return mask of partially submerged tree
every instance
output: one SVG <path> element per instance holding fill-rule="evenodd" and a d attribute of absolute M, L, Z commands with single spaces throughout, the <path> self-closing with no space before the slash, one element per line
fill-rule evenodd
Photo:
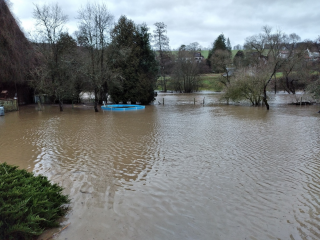
<path fill-rule="evenodd" d="M 221 99 L 229 101 L 230 100 L 235 101 L 248 100 L 254 106 L 258 106 L 262 101 L 264 86 L 266 76 L 268 76 L 268 69 L 265 68 L 264 65 L 256 65 L 252 67 L 242 68 L 237 69 L 232 79 L 232 82 L 225 83 L 225 91 L 222 96 Z"/>
<path fill-rule="evenodd" d="M 306 60 L 307 50 L 307 44 L 298 44 L 300 40 L 299 36 L 295 34 L 290 34 L 287 38 L 287 43 L 283 47 L 283 51 L 280 52 L 283 58 L 287 58 L 280 69 L 283 77 L 279 78 L 280 85 L 283 89 L 289 93 L 295 94 L 298 87 L 304 88 L 310 80 L 311 76 L 311 71 Z M 275 86 L 276 88 L 276 81 Z"/>
<path fill-rule="evenodd" d="M 143 104 L 148 104 L 154 100 L 154 91 L 156 86 L 158 74 L 158 64 L 155 57 L 156 57 L 154 52 L 151 47 L 150 41 L 151 36 L 148 32 L 148 28 L 146 24 L 141 25 L 137 26 L 139 41 L 138 41 L 140 49 L 139 60 L 138 72 L 139 76 L 139 81 L 137 86 L 139 95 L 137 101 Z"/>
<path fill-rule="evenodd" d="M 121 101 L 125 104 L 129 101 L 132 103 L 141 102 L 139 103 L 147 104 L 154 100 L 154 90 L 157 77 L 157 72 L 158 66 L 155 60 L 155 56 L 150 45 L 150 36 L 148 32 L 148 29 L 145 24 L 136 26 L 132 20 L 128 20 L 126 16 L 121 16 L 111 33 L 112 42 L 111 43 L 113 53 L 114 51 L 112 62 L 113 60 L 112 68 L 116 77 L 113 80 L 110 90 L 111 98 L 117 103 Z"/>
<path fill-rule="evenodd" d="M 272 79 L 274 79 L 275 74 L 287 63 L 293 58 L 295 57 L 295 52 L 293 47 L 287 49 L 287 53 L 285 57 L 280 53 L 288 46 L 292 46 L 295 39 L 289 37 L 284 33 L 277 31 L 273 33 L 271 28 L 267 26 L 263 27 L 263 32 L 258 35 L 251 36 L 246 39 L 245 48 L 246 49 L 250 65 L 263 67 L 263 69 L 267 69 L 268 74 L 265 79 L 263 90 L 263 94 L 262 99 L 268 111 L 269 107 L 267 93 L 267 88 Z"/>
<path fill-rule="evenodd" d="M 45 73 L 45 76 L 39 76 L 34 79 L 32 85 L 37 89 L 42 88 L 42 91 L 47 94 L 54 97 L 59 103 L 60 111 L 63 111 L 62 105 L 64 97 L 66 96 L 65 92 L 69 92 L 70 88 L 64 86 L 69 86 L 69 79 L 63 79 L 61 72 L 61 67 L 66 63 L 63 63 L 62 54 L 65 50 L 66 46 L 63 44 L 70 44 L 65 41 L 72 39 L 69 35 L 63 33 L 64 26 L 68 19 L 58 4 L 46 5 L 40 6 L 35 4 L 33 15 L 36 22 L 37 31 L 40 37 L 40 42 L 37 43 L 37 48 L 47 67 L 40 67 L 47 70 L 36 71 L 32 73 L 32 75 L 36 74 Z M 44 88 L 42 87 L 43 81 L 39 82 L 40 87 L 37 87 L 38 82 L 36 80 L 42 79 L 44 78 L 49 78 L 51 82 L 45 81 L 48 85 Z M 75 47 L 74 40 L 73 42 Z"/>
<path fill-rule="evenodd" d="M 80 9 L 78 13 L 79 29 L 76 33 L 78 44 L 84 48 L 88 57 L 84 64 L 83 72 L 85 75 L 89 84 L 87 90 L 94 92 L 94 108 L 95 112 L 98 112 L 98 103 L 101 96 L 106 100 L 106 94 L 109 89 L 109 82 L 111 73 L 110 66 L 108 63 L 106 54 L 110 41 L 109 35 L 110 33 L 114 17 L 109 12 L 105 4 L 88 3 L 84 8 Z"/>
<path fill-rule="evenodd" d="M 110 91 L 111 96 L 113 100 L 117 103 L 121 101 L 125 104 L 129 101 L 136 102 L 138 98 L 138 94 L 136 90 L 136 86 L 138 82 L 138 78 L 137 71 L 139 63 L 139 47 L 137 43 L 136 39 L 138 35 L 136 27 L 133 21 L 126 18 L 126 16 L 121 16 L 111 33 L 112 45 L 113 51 L 115 52 L 113 62 L 113 71 L 116 73 L 117 77 L 115 81 L 113 81 Z M 118 52 L 118 56 L 116 55 Z"/>
<path fill-rule="evenodd" d="M 309 84 L 306 89 L 308 93 L 309 92 L 315 99 L 320 99 L 320 78 L 318 78 L 318 79 Z"/>

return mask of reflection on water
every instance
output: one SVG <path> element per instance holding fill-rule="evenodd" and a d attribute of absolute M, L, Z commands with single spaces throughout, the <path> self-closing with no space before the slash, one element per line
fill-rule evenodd
<path fill-rule="evenodd" d="M 0 159 L 38 173 L 45 174 L 53 181 L 61 184 L 72 199 L 71 209 L 64 223 L 72 223 L 55 239 L 279 239 L 320 239 L 319 204 L 320 162 L 320 118 L 317 106 L 301 107 L 286 105 L 287 95 L 277 95 L 269 112 L 260 107 L 237 106 L 217 104 L 217 94 L 204 93 L 200 94 L 159 94 L 156 103 L 165 97 L 165 105 L 147 106 L 145 110 L 133 112 L 105 112 L 95 113 L 91 110 L 66 108 L 61 114 L 56 107 L 47 106 L 43 112 L 36 111 L 33 106 L 22 107 L 20 112 L 10 113 L 0 119 Z"/>

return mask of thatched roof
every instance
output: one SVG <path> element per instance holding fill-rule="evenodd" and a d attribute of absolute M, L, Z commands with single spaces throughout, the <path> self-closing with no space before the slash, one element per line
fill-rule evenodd
<path fill-rule="evenodd" d="M 23 33 L 20 28 L 17 22 L 11 13 L 6 1 L 0 0 L 0 84 L 7 82 L 13 82 L 20 83 L 24 81 L 27 74 L 29 70 L 35 62 L 35 58 L 32 46 Z"/>

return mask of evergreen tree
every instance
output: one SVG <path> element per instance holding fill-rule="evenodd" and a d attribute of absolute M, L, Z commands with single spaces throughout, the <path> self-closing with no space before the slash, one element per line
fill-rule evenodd
<path fill-rule="evenodd" d="M 117 81 L 114 81 L 111 87 L 110 92 L 112 98 L 115 102 L 122 101 L 125 105 L 130 99 L 132 102 L 136 102 L 138 97 L 135 88 L 138 82 L 138 77 L 137 72 L 139 61 L 138 57 L 139 47 L 136 42 L 137 30 L 135 25 L 133 21 L 126 18 L 126 16 L 121 16 L 111 33 L 112 44 L 115 52 L 118 52 L 119 56 L 115 56 L 115 60 L 113 65 L 114 71 L 118 73 Z"/>
<path fill-rule="evenodd" d="M 148 33 L 148 29 L 146 25 L 136 26 L 133 21 L 126 18 L 126 16 L 121 16 L 111 33 L 113 51 L 118 55 L 113 54 L 113 69 L 117 76 L 113 81 L 110 87 L 110 94 L 115 103 L 122 101 L 125 105 L 129 100 L 132 103 L 140 102 L 144 104 L 150 103 L 154 99 L 153 94 L 155 86 L 157 70 L 157 65 L 155 61 L 155 57 L 150 45 L 150 36 Z"/>
<path fill-rule="evenodd" d="M 158 69 L 158 64 L 155 57 L 155 54 L 151 47 L 150 42 L 150 35 L 147 28 L 146 24 L 143 24 L 138 27 L 139 37 L 140 54 L 139 69 L 139 82 L 137 86 L 138 90 L 138 101 L 144 104 L 148 104 L 154 100 L 154 90 L 156 86 Z"/>
<path fill-rule="evenodd" d="M 231 52 L 232 48 L 229 37 L 227 40 L 227 50 Z"/>
<path fill-rule="evenodd" d="M 224 38 L 224 34 L 220 34 L 215 41 L 212 49 L 211 52 L 213 52 L 217 50 L 228 50 L 225 37 Z"/>
<path fill-rule="evenodd" d="M 225 37 L 224 38 L 224 34 L 220 34 L 214 42 L 211 51 L 210 50 L 208 56 L 207 60 L 207 64 L 211 67 L 212 63 L 211 64 L 211 59 L 214 52 L 218 50 L 228 50 Z"/>

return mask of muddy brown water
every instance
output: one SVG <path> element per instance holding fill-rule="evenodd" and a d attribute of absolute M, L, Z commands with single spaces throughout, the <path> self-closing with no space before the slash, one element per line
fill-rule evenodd
<path fill-rule="evenodd" d="M 46 106 L 40 113 L 35 106 L 22 106 L 19 112 L 8 113 L 0 119 L 0 161 L 16 165 L 38 174 L 43 174 L 53 181 L 63 186 L 72 199 L 70 210 L 61 225 L 71 224 L 53 239 L 59 240 L 88 239 L 273 239 L 320 239 L 320 121 L 319 106 L 288 106 L 288 95 L 278 94 L 271 102 L 271 110 L 267 113 L 266 108 L 217 104 L 217 94 L 202 93 L 198 94 L 159 94 L 154 106 L 147 106 L 145 110 L 126 112 L 104 112 L 94 113 L 93 109 L 66 109 L 60 113 L 58 107 Z M 60 229 L 53 229 L 38 239 L 45 239 Z M 165 106 L 159 104 L 165 97 Z M 196 105 L 192 104 L 196 97 Z M 205 105 L 201 105 L 204 97 Z"/>

